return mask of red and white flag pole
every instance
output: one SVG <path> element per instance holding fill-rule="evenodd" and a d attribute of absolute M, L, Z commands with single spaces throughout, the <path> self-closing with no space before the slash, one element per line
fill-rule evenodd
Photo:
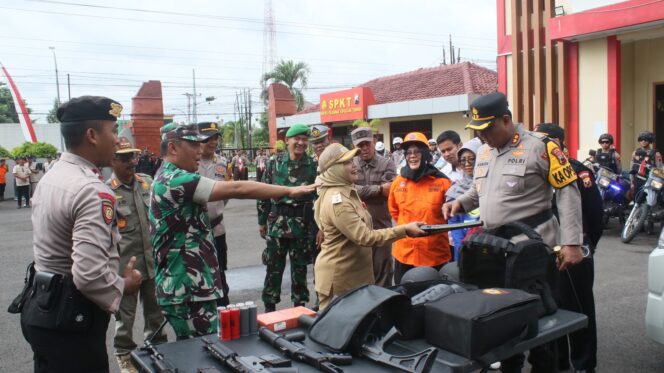
<path fill-rule="evenodd" d="M 33 128 L 32 123 L 22 98 L 13 80 L 4 66 L 0 64 L 8 82 L 11 93 L 13 99 L 16 112 L 17 112 L 23 135 L 26 141 L 36 143 L 37 139 Z"/>

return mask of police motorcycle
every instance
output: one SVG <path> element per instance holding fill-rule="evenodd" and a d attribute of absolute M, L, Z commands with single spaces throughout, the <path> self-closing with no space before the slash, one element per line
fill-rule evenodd
<path fill-rule="evenodd" d="M 621 234 L 621 241 L 628 244 L 645 226 L 647 234 L 651 234 L 654 230 L 654 223 L 664 221 L 664 193 L 662 193 L 664 186 L 664 167 L 651 167 L 647 166 L 651 169 L 643 186 L 635 195 L 633 207 L 626 221 Z M 636 174 L 636 178 L 644 178 L 644 176 Z"/>
<path fill-rule="evenodd" d="M 612 217 L 617 217 L 621 225 L 625 225 L 625 216 L 629 206 L 630 201 L 627 194 L 630 188 L 629 183 L 622 178 L 607 167 L 602 166 L 598 166 L 596 172 L 596 183 L 598 187 L 604 204 L 603 225 L 606 226 Z"/>

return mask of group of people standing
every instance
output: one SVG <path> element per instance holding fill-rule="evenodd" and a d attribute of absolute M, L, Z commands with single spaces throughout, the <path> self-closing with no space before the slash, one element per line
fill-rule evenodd
<path fill-rule="evenodd" d="M 281 284 L 287 256 L 291 265 L 291 303 L 296 306 L 311 303 L 307 283 L 307 265 L 314 262 L 316 301 L 321 310 L 327 308 L 333 299 L 362 284 L 393 285 L 411 268 L 425 266 L 439 268 L 458 259 L 458 250 L 467 232 L 429 235 L 420 226 L 481 219 L 489 230 L 517 220 L 534 227 L 548 246 L 562 245 L 558 266 L 561 271 L 580 269 L 580 283 L 560 287 L 561 299 L 574 287 L 583 299 L 583 312 L 589 315 L 591 327 L 571 339 L 573 368 L 594 370 L 596 343 L 592 294 L 592 258 L 583 258 L 581 244 L 588 243 L 593 251 L 599 239 L 589 213 L 593 184 L 576 176 L 584 171 L 564 155 L 564 130 L 552 124 L 539 127 L 548 134 L 528 131 L 523 126 L 513 123 L 505 95 L 495 93 L 480 97 L 471 104 L 472 119 L 466 127 L 478 136 L 463 144 L 456 131 L 444 131 L 433 142 L 417 131 L 396 140 L 394 152 L 380 156 L 371 128 L 357 128 L 350 134 L 354 149 L 330 143 L 326 126 L 293 125 L 286 134 L 287 149 L 268 157 L 261 154 L 256 158 L 258 182 L 244 181 L 229 182 L 228 161 L 216 153 L 220 134 L 213 122 L 188 125 L 166 124 L 161 130 L 162 167 L 153 177 L 136 171 L 140 153 L 126 138 L 117 139 L 115 124 L 123 106 L 106 97 L 82 96 L 63 104 L 57 111 L 67 151 L 41 181 L 33 202 L 35 270 L 40 277 L 58 275 L 86 308 L 92 320 L 82 334 L 54 321 L 49 329 L 31 313 L 37 298 L 26 296 L 21 321 L 23 333 L 34 351 L 35 371 L 109 371 L 104 339 L 111 313 L 117 320 L 114 344 L 120 366 L 131 372 L 127 354 L 136 347 L 131 334 L 137 303 L 142 302 L 147 334 L 154 333 L 166 319 L 180 339 L 215 333 L 218 325 L 217 306 L 229 304 L 226 276 L 227 249 L 223 216 L 225 204 L 232 198 L 257 199 L 259 234 L 266 241 L 262 257 L 266 270 L 262 298 L 266 311 L 275 310 L 281 299 Z M 532 366 L 553 372 L 559 365 L 551 362 L 553 347 L 547 346 L 529 355 Z M 520 371 L 524 357 L 518 356 L 503 363 L 503 371 Z M 104 183 L 99 169 L 111 166 L 114 174 Z M 310 144 L 314 155 L 306 153 Z M 162 332 L 156 340 L 166 340 Z"/>

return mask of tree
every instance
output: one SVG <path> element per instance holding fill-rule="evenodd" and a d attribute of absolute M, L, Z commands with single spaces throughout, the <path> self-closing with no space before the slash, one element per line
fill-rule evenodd
<path fill-rule="evenodd" d="M 360 120 L 355 120 L 352 125 L 355 127 L 367 127 L 372 129 L 372 132 L 377 133 L 379 125 L 382 123 L 381 119 L 375 118 L 377 119 L 371 119 L 373 120 L 367 122 L 366 120 L 358 119 Z"/>
<path fill-rule="evenodd" d="M 32 143 L 30 142 L 25 142 L 19 146 L 12 149 L 11 154 L 12 158 L 20 157 L 24 157 L 29 155 L 41 158 L 51 157 L 55 157 L 58 151 L 56 147 L 50 144 L 43 142 Z"/>
<path fill-rule="evenodd" d="M 10 158 L 11 157 L 11 153 L 7 150 L 4 147 L 0 146 L 0 159 L 6 158 Z"/>
<path fill-rule="evenodd" d="M 256 127 L 253 131 L 252 136 L 253 147 L 265 147 L 269 142 L 269 138 L 268 119 L 267 112 L 262 112 L 259 121 L 260 127 Z"/>
<path fill-rule="evenodd" d="M 5 84 L 0 82 L 0 123 L 18 123 L 19 119 L 14 104 L 10 89 Z M 33 110 L 29 108 L 25 100 L 22 100 L 29 115 Z"/>
<path fill-rule="evenodd" d="M 57 112 L 59 105 L 59 101 L 56 97 L 54 100 L 53 106 L 49 111 L 47 117 L 46 116 L 47 123 L 59 123 L 59 121 L 57 118 Z"/>
<path fill-rule="evenodd" d="M 261 96 L 266 102 L 268 97 L 267 88 L 271 83 L 281 83 L 287 86 L 289 90 L 295 99 L 298 111 L 303 109 L 304 105 L 304 96 L 301 90 L 306 89 L 308 81 L 308 76 L 310 72 L 309 66 L 303 62 L 296 63 L 291 60 L 286 61 L 282 60 L 275 67 L 273 71 L 264 74 L 262 78 L 261 82 L 265 88 L 262 93 Z M 299 84 L 299 88 L 295 86 Z"/>

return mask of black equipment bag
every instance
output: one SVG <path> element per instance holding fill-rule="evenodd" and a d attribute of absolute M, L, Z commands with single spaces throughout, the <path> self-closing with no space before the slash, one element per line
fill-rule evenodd
<path fill-rule="evenodd" d="M 22 307 L 21 320 L 26 325 L 64 332 L 86 332 L 91 328 L 95 311 L 97 306 L 76 289 L 71 276 L 44 272 L 35 272 L 33 283 Z"/>
<path fill-rule="evenodd" d="M 363 285 L 333 300 L 330 304 L 317 318 L 309 330 L 309 337 L 314 341 L 336 351 L 352 351 L 363 343 L 363 338 L 371 331 L 383 335 L 394 326 L 400 329 L 399 324 L 407 313 L 410 306 L 410 298 L 400 293 L 374 285 Z"/>
<path fill-rule="evenodd" d="M 519 221 L 509 223 L 494 230 L 471 234 L 463 243 L 460 250 L 459 264 L 460 280 L 465 283 L 473 284 L 481 288 L 505 288 L 520 289 L 532 294 L 539 295 L 541 299 L 537 314 L 541 316 L 553 314 L 557 311 L 557 307 L 552 290 L 556 286 L 557 278 L 555 262 L 555 256 L 536 231 L 528 225 Z M 527 239 L 513 244 L 509 239 L 519 234 L 525 234 Z"/>
<path fill-rule="evenodd" d="M 515 289 L 492 288 L 452 294 L 437 301 L 425 305 L 426 339 L 428 343 L 468 358 L 488 364 L 498 361 L 502 355 L 520 341 L 534 337 L 538 332 L 538 323 L 537 308 L 540 297 Z"/>

